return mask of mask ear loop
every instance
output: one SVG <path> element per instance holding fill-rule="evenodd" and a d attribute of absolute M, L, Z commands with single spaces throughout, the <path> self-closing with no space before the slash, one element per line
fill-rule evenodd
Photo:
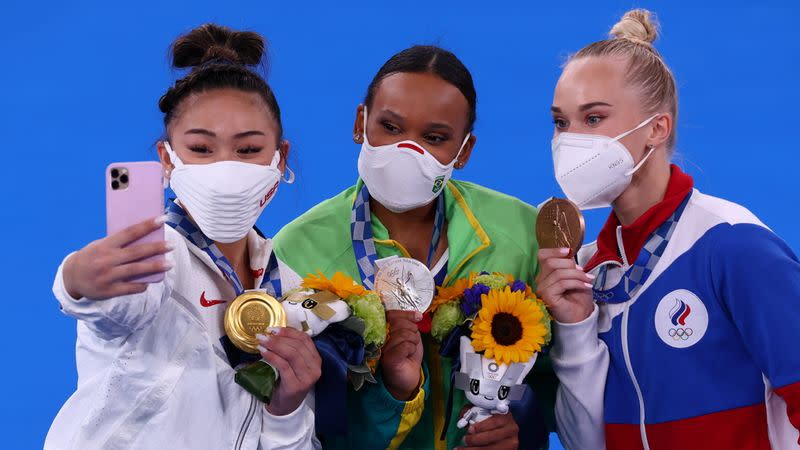
<path fill-rule="evenodd" d="M 613 138 L 614 141 L 617 141 L 627 136 L 645 126 L 651 121 L 655 118 L 661 114 L 657 113 L 642 122 L 634 128 L 617 136 L 617 137 Z"/>
<path fill-rule="evenodd" d="M 471 132 L 468 132 L 463 141 L 459 150 L 457 154 L 450 164 L 451 166 L 455 166 L 455 165 L 463 150 L 467 142 L 471 136 Z"/>
<path fill-rule="evenodd" d="M 184 165 L 183 163 L 171 147 L 168 141 L 164 140 L 166 141 L 162 141 L 165 148 L 170 158 L 170 161 L 174 166 L 173 170 L 180 167 Z M 166 189 L 170 186 L 170 173 L 165 173 L 162 178 L 163 182 L 163 188 Z"/>
<path fill-rule="evenodd" d="M 364 143 L 367 147 L 371 147 L 368 141 L 367 134 L 367 109 L 366 105 L 364 105 L 363 114 L 364 117 L 363 122 L 363 135 Z"/>
<path fill-rule="evenodd" d="M 285 168 L 285 172 L 281 176 L 282 180 L 288 184 L 293 184 L 295 180 L 295 174 L 286 163 Z M 281 159 L 280 149 L 276 149 L 276 151 L 272 161 L 271 160 L 270 166 L 273 168 L 278 169 L 279 164 Z M 286 172 L 287 171 L 289 175 L 287 179 Z"/>
<path fill-rule="evenodd" d="M 295 174 L 290 168 L 287 163 L 285 167 L 285 172 L 282 179 L 285 183 L 289 184 L 293 184 L 295 180 Z M 289 175 L 287 179 L 286 175 L 287 171 Z"/>
<path fill-rule="evenodd" d="M 653 153 L 657 147 L 653 146 L 649 146 L 650 150 L 648 152 L 636 166 L 632 169 L 627 172 L 626 172 L 625 176 L 630 176 L 634 174 L 648 159 Z"/>
<path fill-rule="evenodd" d="M 661 114 L 657 113 L 642 122 L 634 128 L 628 131 L 621 134 L 613 139 L 614 141 L 618 141 L 623 138 L 640 129 L 645 126 L 655 118 Z M 655 146 L 651 146 L 649 151 L 636 166 L 632 169 L 625 173 L 625 176 L 630 176 L 633 174 L 645 163 L 655 150 Z"/>

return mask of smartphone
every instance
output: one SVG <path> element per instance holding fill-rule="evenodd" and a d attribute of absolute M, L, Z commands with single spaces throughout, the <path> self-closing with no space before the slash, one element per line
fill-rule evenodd
<path fill-rule="evenodd" d="M 111 235 L 137 223 L 163 215 L 165 210 L 163 179 L 163 170 L 159 162 L 136 162 L 112 163 L 106 169 L 106 198 L 107 234 Z M 159 242 L 164 240 L 164 226 L 128 245 L 144 243 Z M 157 273 L 130 280 L 135 282 L 152 283 L 161 281 L 164 277 L 164 273 Z M 156 255 L 145 260 L 161 261 L 165 259 L 164 255 Z"/>

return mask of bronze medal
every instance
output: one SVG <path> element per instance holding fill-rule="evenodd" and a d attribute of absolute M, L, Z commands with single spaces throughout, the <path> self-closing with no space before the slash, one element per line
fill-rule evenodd
<path fill-rule="evenodd" d="M 571 251 L 569 256 L 574 257 L 582 245 L 585 231 L 585 222 L 579 208 L 574 203 L 567 199 L 559 199 L 555 198 L 546 202 L 539 210 L 536 222 L 536 236 L 540 248 L 569 248 Z"/>
<path fill-rule="evenodd" d="M 259 353 L 257 348 L 258 342 L 256 338 L 256 334 L 268 334 L 267 329 L 271 327 L 286 327 L 286 312 L 276 299 L 262 291 L 247 291 L 239 296 L 230 304 L 225 313 L 224 320 L 224 329 L 231 342 L 242 351 L 255 354 Z"/>

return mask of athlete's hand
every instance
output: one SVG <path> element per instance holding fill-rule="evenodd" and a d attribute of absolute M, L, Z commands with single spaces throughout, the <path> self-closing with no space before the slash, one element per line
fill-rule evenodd
<path fill-rule="evenodd" d="M 537 285 L 537 294 L 547 306 L 554 319 L 561 323 L 576 323 L 584 320 L 591 314 L 594 308 L 591 283 L 594 279 L 594 275 L 588 274 L 569 257 L 569 249 L 540 249 L 538 255 L 540 266 L 540 272 L 536 279 Z"/>
<path fill-rule="evenodd" d="M 277 416 L 289 414 L 297 409 L 320 377 L 321 373 L 321 358 L 309 334 L 288 327 L 275 329 L 269 336 L 258 335 L 259 350 L 263 359 L 278 371 L 280 379 L 278 387 L 273 393 L 270 403 L 267 408 L 270 414 Z"/>
<path fill-rule="evenodd" d="M 143 276 L 166 272 L 173 267 L 166 260 L 142 261 L 150 257 L 167 253 L 173 250 L 166 241 L 131 245 L 130 244 L 163 226 L 166 218 L 162 216 L 155 219 L 151 219 L 129 227 L 105 238 L 93 242 L 72 255 L 66 260 L 63 270 L 64 284 L 67 291 L 73 298 L 86 298 L 100 300 L 143 292 L 147 287 L 147 283 L 130 281 Z"/>
<path fill-rule="evenodd" d="M 406 311 L 393 310 L 385 312 L 389 328 L 389 336 L 385 345 L 382 350 L 381 361 L 382 378 L 387 389 L 394 398 L 403 401 L 408 401 L 416 395 L 420 380 L 423 349 L 420 332 L 417 324 L 422 318 L 422 314 L 414 311 Z"/>
<path fill-rule="evenodd" d="M 459 450 L 490 449 L 516 450 L 519 445 L 518 436 L 519 428 L 512 414 L 509 413 L 505 414 L 496 414 L 482 421 L 469 426 L 467 434 L 464 438 L 464 442 L 465 446 L 458 447 Z"/>

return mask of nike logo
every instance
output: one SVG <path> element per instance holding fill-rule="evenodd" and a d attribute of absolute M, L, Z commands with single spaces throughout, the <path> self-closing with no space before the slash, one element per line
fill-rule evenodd
<path fill-rule="evenodd" d="M 257 278 L 264 274 L 264 270 L 265 269 L 261 268 L 257 270 L 253 269 L 251 269 L 251 274 L 252 272 L 253 277 Z"/>
<path fill-rule="evenodd" d="M 206 307 L 211 307 L 220 304 L 225 303 L 228 301 L 222 300 L 207 300 L 205 297 L 205 292 L 203 291 L 200 298 L 200 302 L 201 306 Z"/>

